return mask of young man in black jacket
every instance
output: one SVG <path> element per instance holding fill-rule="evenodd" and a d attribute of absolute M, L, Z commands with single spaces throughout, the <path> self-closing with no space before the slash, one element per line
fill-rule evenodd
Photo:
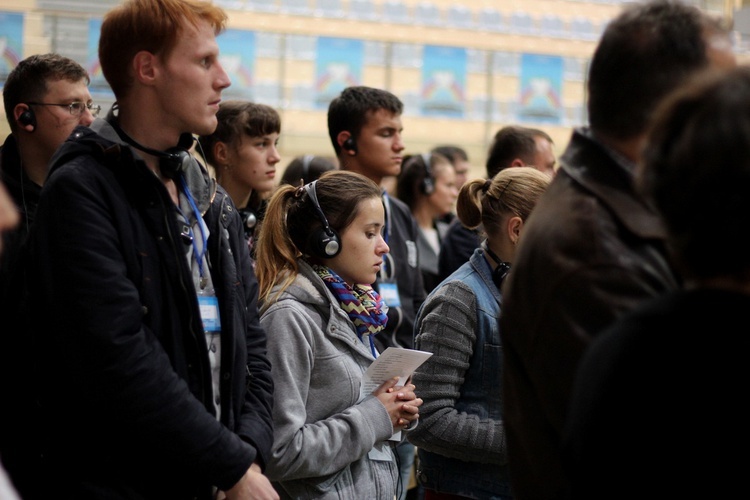
<path fill-rule="evenodd" d="M 189 0 L 129 0 L 108 12 L 102 23 L 99 52 L 103 72 L 118 101 L 106 118 L 76 129 L 54 157 L 29 240 L 28 305 L 34 344 L 28 360 L 40 440 L 38 482 L 28 498 L 213 498 L 220 489 L 230 499 L 279 498 L 261 471 L 268 459 L 272 437 L 271 413 L 272 382 L 257 310 L 257 287 L 236 207 L 189 152 L 195 134 L 212 133 L 222 92 L 231 83 L 220 63 L 216 35 L 225 28 L 226 13 L 209 2 Z"/>

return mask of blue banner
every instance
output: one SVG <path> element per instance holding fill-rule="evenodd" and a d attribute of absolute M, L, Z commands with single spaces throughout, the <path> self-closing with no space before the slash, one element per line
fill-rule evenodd
<path fill-rule="evenodd" d="M 465 48 L 430 46 L 424 46 L 423 59 L 421 99 L 421 110 L 423 115 L 432 116 L 463 117 L 466 91 L 467 53 Z"/>
<path fill-rule="evenodd" d="M 217 37 L 220 53 L 219 59 L 224 69 L 227 73 L 231 81 L 231 86 L 222 93 L 225 98 L 237 98 L 253 100 L 253 92 L 256 46 L 255 33 L 247 30 L 228 29 Z"/>
<path fill-rule="evenodd" d="M 316 72 L 315 91 L 316 108 L 321 109 L 327 109 L 330 101 L 338 95 L 345 87 L 361 85 L 364 54 L 364 41 L 359 40 L 324 37 L 319 37 L 317 43 Z"/>
<path fill-rule="evenodd" d="M 521 61 L 520 94 L 519 99 L 518 120 L 557 124 L 561 123 L 562 113 L 561 91 L 563 72 L 563 58 L 558 56 L 527 54 L 522 54 Z"/>
<path fill-rule="evenodd" d="M 91 80 L 90 87 L 91 91 L 107 91 L 111 93 L 109 86 L 103 75 L 98 55 L 98 46 L 101 29 L 102 19 L 90 19 L 88 25 L 88 36 L 87 55 L 86 68 L 89 74 Z"/>
<path fill-rule="evenodd" d="M 9 74 L 23 58 L 23 25 L 24 19 L 21 13 L 0 12 L 0 56 L 0 88 L 3 86 L 6 79 Z"/>

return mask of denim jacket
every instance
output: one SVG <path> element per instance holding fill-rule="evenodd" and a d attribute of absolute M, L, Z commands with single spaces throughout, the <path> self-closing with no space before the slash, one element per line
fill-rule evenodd
<path fill-rule="evenodd" d="M 415 348 L 432 352 L 433 356 L 415 372 L 413 380 L 424 402 L 420 410 L 420 426 L 410 434 L 409 440 L 417 446 L 419 455 L 418 479 L 423 486 L 431 490 L 474 498 L 511 499 L 507 471 L 506 443 L 502 415 L 502 398 L 501 383 L 502 351 L 498 319 L 501 303 L 501 296 L 491 277 L 491 270 L 481 249 L 476 249 L 470 260 L 446 279 L 430 294 L 418 313 L 415 331 Z"/>

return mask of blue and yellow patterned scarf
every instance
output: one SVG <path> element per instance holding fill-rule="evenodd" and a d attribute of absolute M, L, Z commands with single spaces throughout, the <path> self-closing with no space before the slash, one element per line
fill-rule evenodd
<path fill-rule="evenodd" d="M 334 271 L 327 267 L 313 264 L 313 269 L 324 282 L 328 288 L 339 301 L 341 308 L 346 312 L 356 328 L 358 337 L 362 340 L 363 335 L 369 335 L 371 344 L 373 336 L 385 328 L 388 319 L 387 314 L 388 309 L 381 297 L 370 285 L 357 284 L 353 287 L 346 283 Z"/>

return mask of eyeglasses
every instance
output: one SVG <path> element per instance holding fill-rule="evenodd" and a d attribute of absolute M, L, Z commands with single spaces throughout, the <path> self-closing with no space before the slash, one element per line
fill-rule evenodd
<path fill-rule="evenodd" d="M 97 117 L 101 109 L 101 105 L 95 104 L 92 102 L 86 103 L 78 101 L 75 101 L 69 104 L 46 103 L 38 102 L 27 102 L 26 105 L 47 106 L 55 106 L 68 108 L 71 115 L 77 117 L 81 115 L 84 111 L 84 109 L 88 109 L 92 116 Z"/>

